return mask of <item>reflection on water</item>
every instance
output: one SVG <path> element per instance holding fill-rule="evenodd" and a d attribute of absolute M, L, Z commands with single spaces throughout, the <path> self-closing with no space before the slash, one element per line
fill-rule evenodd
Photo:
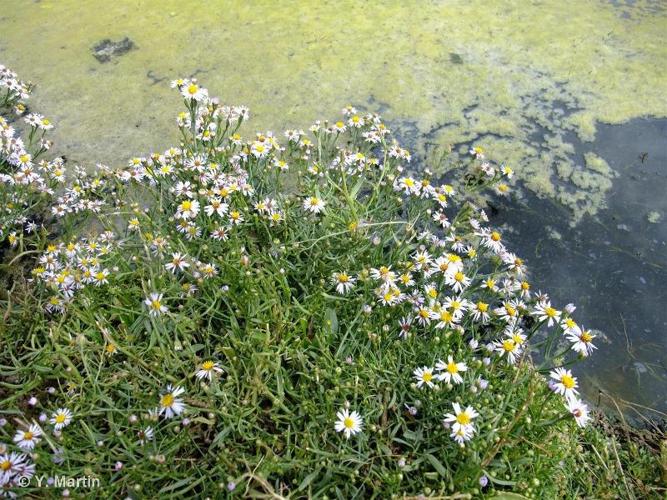
<path fill-rule="evenodd" d="M 423 158 L 434 147 L 475 143 L 484 147 L 493 159 L 510 163 L 526 193 L 520 202 L 504 203 L 497 220 L 514 219 L 515 244 L 530 256 L 535 280 L 561 301 L 574 300 L 586 325 L 602 329 L 611 343 L 600 346 L 604 354 L 594 359 L 596 383 L 630 399 L 665 406 L 664 383 L 650 374 L 664 374 L 664 316 L 660 308 L 665 257 L 664 140 L 664 121 L 632 122 L 614 129 L 598 123 L 620 124 L 641 116 L 667 117 L 664 68 L 667 63 L 667 13 L 661 1 L 582 2 L 574 0 L 532 2 L 490 1 L 355 2 L 301 2 L 161 0 L 52 0 L 30 1 L 0 0 L 0 61 L 39 84 L 31 105 L 58 124 L 54 137 L 58 152 L 77 162 L 119 164 L 131 156 L 165 148 L 177 140 L 173 117 L 179 105 L 167 83 L 178 76 L 196 76 L 226 103 L 249 105 L 253 114 L 252 128 L 304 127 L 317 118 L 334 118 L 345 103 L 383 113 L 398 133 Z M 649 152 L 644 162 L 637 165 L 637 154 Z"/>
<path fill-rule="evenodd" d="M 574 296 L 578 304 L 577 319 L 585 325 L 603 331 L 598 352 L 583 366 L 579 366 L 589 397 L 594 398 L 598 388 L 609 391 L 622 398 L 664 411 L 667 409 L 667 258 L 667 119 L 638 119 L 618 126 L 600 125 L 594 143 L 577 145 L 574 161 L 583 161 L 584 152 L 593 151 L 606 160 L 618 175 L 614 180 L 607 202 L 608 208 L 600 211 L 596 217 L 586 216 L 574 229 L 568 224 L 568 212 L 550 200 L 528 195 L 525 199 L 502 202 L 492 219 L 494 223 L 507 225 L 513 234 L 507 238 L 526 257 L 534 279 L 562 304 Z"/>

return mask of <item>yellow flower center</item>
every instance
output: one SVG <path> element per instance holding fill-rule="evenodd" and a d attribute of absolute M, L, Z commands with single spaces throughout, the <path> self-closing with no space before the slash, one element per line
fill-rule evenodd
<path fill-rule="evenodd" d="M 212 361 L 207 361 L 202 364 L 202 369 L 206 371 L 208 371 L 212 370 L 214 366 L 214 362 Z"/>
<path fill-rule="evenodd" d="M 350 429 L 352 429 L 354 426 L 354 420 L 350 417 L 346 417 L 344 420 L 343 425 L 344 423 L 345 428 Z"/>
<path fill-rule="evenodd" d="M 451 374 L 455 374 L 459 371 L 456 363 L 452 361 L 447 364 L 447 371 Z"/>
<path fill-rule="evenodd" d="M 164 407 L 170 407 L 173 405 L 175 397 L 170 393 L 166 394 L 161 397 L 161 405 Z"/>
<path fill-rule="evenodd" d="M 345 124 L 341 121 L 337 121 L 335 125 L 336 125 L 337 128 L 342 128 L 344 125 Z"/>
<path fill-rule="evenodd" d="M 585 331 L 581 334 L 580 339 L 581 341 L 587 343 L 591 342 L 593 340 L 593 336 L 591 335 L 589 331 Z"/>
<path fill-rule="evenodd" d="M 479 302 L 478 301 L 477 307 L 480 312 L 485 312 L 487 311 L 489 306 L 487 303 Z"/>
<path fill-rule="evenodd" d="M 161 301 L 157 299 L 155 299 L 151 301 L 151 307 L 156 310 L 162 309 L 161 308 Z"/>
<path fill-rule="evenodd" d="M 471 420 L 467 413 L 463 412 L 465 413 L 461 413 L 456 416 L 456 420 L 459 424 L 463 425 L 467 425 L 470 424 Z"/>
<path fill-rule="evenodd" d="M 514 351 L 516 346 L 515 342 L 511 339 L 505 339 L 502 344 L 503 348 L 506 352 L 510 352 Z"/>
<path fill-rule="evenodd" d="M 98 281 L 104 280 L 105 276 L 103 272 L 97 272 L 95 276 Z"/>
<path fill-rule="evenodd" d="M 190 210 L 192 206 L 192 202 L 188 200 L 184 201 L 183 201 L 181 205 L 181 209 L 185 211 L 188 210 Z"/>
<path fill-rule="evenodd" d="M 28 441 L 32 440 L 34 436 L 32 432 L 28 431 L 29 432 L 25 432 L 23 438 L 24 436 L 24 440 L 28 440 Z"/>
<path fill-rule="evenodd" d="M 424 382 L 429 382 L 432 380 L 433 376 L 431 372 L 427 371 L 423 373 L 422 378 Z"/>
<path fill-rule="evenodd" d="M 572 389 L 575 385 L 575 381 L 573 377 L 569 375 L 566 374 L 561 376 L 561 382 L 566 389 Z"/>
<path fill-rule="evenodd" d="M 8 471 L 12 466 L 12 464 L 10 460 L 6 460 L 0 463 L 0 469 L 4 471 Z"/>
<path fill-rule="evenodd" d="M 192 84 L 187 88 L 188 92 L 190 95 L 194 95 L 196 94 L 198 90 L 198 86 L 196 84 Z"/>
<path fill-rule="evenodd" d="M 61 424 L 65 422 L 66 418 L 67 417 L 63 414 L 61 413 L 55 416 L 55 421 L 57 424 Z"/>
<path fill-rule="evenodd" d="M 545 310 L 545 314 L 549 317 L 551 318 L 555 317 L 557 312 L 556 309 L 555 309 L 551 307 L 547 307 Z"/>
<path fill-rule="evenodd" d="M 341 283 L 345 283 L 349 282 L 350 279 L 348 275 L 344 273 L 340 273 L 338 277 L 338 281 Z"/>
<path fill-rule="evenodd" d="M 454 277 L 454 279 L 458 282 L 463 282 L 465 275 L 461 272 L 457 272 Z"/>
<path fill-rule="evenodd" d="M 497 242 L 501 240 L 501 234 L 495 231 L 491 233 L 491 240 L 494 240 L 492 241 Z"/>

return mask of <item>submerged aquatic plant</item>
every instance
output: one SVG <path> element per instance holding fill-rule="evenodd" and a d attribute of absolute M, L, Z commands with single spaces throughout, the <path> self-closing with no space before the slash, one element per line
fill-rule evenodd
<path fill-rule="evenodd" d="M 545 293 L 533 293 L 523 260 L 508 250 L 503 234 L 487 225 L 487 216 L 448 181 L 409 172 L 411 154 L 396 143 L 380 116 L 346 107 L 339 122 L 316 122 L 309 131 L 289 130 L 281 137 L 267 131 L 245 140 L 238 133 L 249 112 L 245 107 L 224 106 L 194 80 L 173 81 L 187 109 L 176 118 L 183 142 L 161 153 L 131 159 L 126 167 L 100 170 L 106 184 L 99 211 L 69 214 L 72 228 L 88 220 L 88 234 L 70 234 L 44 248 L 33 269 L 30 290 L 8 322 L 4 362 L 17 382 L 2 409 L 16 418 L 0 429 L 0 436 L 22 435 L 15 446 L 25 450 L 27 432 L 41 473 L 84 473 L 102 477 L 102 488 L 111 495 L 186 494 L 217 496 L 243 490 L 243 494 L 342 496 L 492 491 L 507 488 L 548 496 L 564 494 L 573 483 L 577 457 L 557 450 L 576 447 L 576 425 L 585 426 L 590 411 L 577 397 L 577 381 L 564 366 L 592 352 L 593 338 L 571 317 L 575 307 L 554 308 Z M 450 172 L 475 190 L 509 182 L 512 170 L 486 162 L 481 151 L 474 149 L 468 163 Z M 29 459 L 4 445 L 2 487 L 15 492 Z M 38 441 L 28 422 L 50 414 L 53 428 L 41 428 Z M 542 445 L 552 450 L 527 460 Z M 530 360 L 533 350 L 539 350 L 539 367 Z"/>

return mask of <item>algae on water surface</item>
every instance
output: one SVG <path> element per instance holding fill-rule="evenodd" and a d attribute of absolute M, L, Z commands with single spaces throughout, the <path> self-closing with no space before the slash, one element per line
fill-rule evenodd
<path fill-rule="evenodd" d="M 585 167 L 573 165 L 567 190 L 557 187 L 572 148 L 567 134 L 575 133 L 583 140 L 593 140 L 596 122 L 618 123 L 642 115 L 667 116 L 665 81 L 667 13 L 653 2 L 620 3 L 565 1 L 533 2 L 485 1 L 359 3 L 349 0 L 335 3 L 270 2 L 167 0 L 153 2 L 149 0 L 2 2 L 6 7 L 0 17 L 0 60 L 39 84 L 34 106 L 59 124 L 54 136 L 59 151 L 80 162 L 117 164 L 134 155 L 165 147 L 176 141 L 172 119 L 178 104 L 168 89 L 169 79 L 194 75 L 227 103 L 249 105 L 254 115 L 252 127 L 303 126 L 316 118 L 336 117 L 341 106 L 348 103 L 384 113 L 390 123 L 422 153 L 435 145 L 479 143 L 495 160 L 509 162 L 528 188 L 541 195 L 555 196 L 574 211 L 575 220 L 604 206 L 610 175 L 592 176 Z M 122 40 L 127 36 L 138 47 L 101 65 L 94 57 L 91 48 L 105 39 Z"/>

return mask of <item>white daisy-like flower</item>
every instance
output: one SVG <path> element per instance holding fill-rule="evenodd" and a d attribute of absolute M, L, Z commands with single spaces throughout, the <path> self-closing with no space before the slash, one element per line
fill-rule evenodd
<path fill-rule="evenodd" d="M 413 317 L 402 317 L 399 321 L 400 330 L 399 337 L 403 339 L 407 339 L 410 335 L 412 328 Z"/>
<path fill-rule="evenodd" d="M 31 424 L 27 430 L 18 430 L 15 435 L 13 439 L 14 443 L 16 443 L 18 447 L 25 451 L 31 451 L 40 440 L 39 437 L 43 434 L 42 430 L 40 426 L 36 424 Z"/>
<path fill-rule="evenodd" d="M 461 427 L 456 430 L 452 429 L 452 434 L 451 432 L 450 437 L 460 445 L 465 445 L 463 444 L 473 438 L 474 432 L 474 427 L 470 426 L 464 426 L 466 427 Z"/>
<path fill-rule="evenodd" d="M 415 369 L 412 374 L 417 381 L 417 387 L 420 388 L 424 385 L 426 385 L 430 388 L 435 387 L 435 383 L 436 378 L 433 372 L 433 368 L 425 366 Z"/>
<path fill-rule="evenodd" d="M 100 286 L 108 283 L 108 277 L 110 273 L 108 269 L 104 269 L 100 270 L 99 269 L 94 271 L 91 275 L 91 282 L 96 286 Z"/>
<path fill-rule="evenodd" d="M 221 217 L 227 213 L 229 207 L 227 203 L 225 203 L 218 197 L 213 197 L 209 200 L 209 204 L 205 208 L 205 212 L 208 216 L 212 216 L 214 213 Z"/>
<path fill-rule="evenodd" d="M 175 274 L 178 271 L 183 271 L 191 265 L 186 261 L 186 256 L 183 254 L 177 252 L 172 254 L 172 259 L 169 263 L 165 264 L 165 268 L 169 271 Z"/>
<path fill-rule="evenodd" d="M 560 319 L 561 312 L 556 309 L 552 307 L 549 301 L 543 301 L 538 304 L 535 308 L 534 315 L 537 316 L 540 322 L 547 322 L 547 326 L 550 327 L 553 325 L 558 323 Z"/>
<path fill-rule="evenodd" d="M 176 213 L 176 217 L 180 219 L 188 219 L 196 217 L 199 212 L 200 206 L 198 201 L 194 200 L 186 199 L 179 204 Z"/>
<path fill-rule="evenodd" d="M 432 261 L 431 257 L 428 251 L 423 250 L 415 253 L 413 257 L 413 262 L 416 269 L 425 269 L 431 265 Z"/>
<path fill-rule="evenodd" d="M 499 254 L 503 252 L 505 248 L 502 242 L 502 236 L 500 232 L 496 231 L 492 231 L 488 229 L 484 229 L 477 234 L 483 239 L 481 241 L 482 245 L 488 248 L 494 252 L 494 253 Z"/>
<path fill-rule="evenodd" d="M 335 426 L 335 430 L 338 432 L 343 432 L 346 438 L 348 439 L 352 436 L 362 431 L 363 427 L 363 422 L 361 416 L 355 411 L 350 412 L 346 408 L 336 413 L 337 419 Z"/>
<path fill-rule="evenodd" d="M 590 419 L 589 410 L 587 405 L 580 400 L 576 398 L 570 398 L 566 403 L 568 410 L 573 416 L 576 422 L 579 427 L 585 427 Z"/>
<path fill-rule="evenodd" d="M 0 454 L 0 487 L 8 484 L 11 480 L 20 475 L 24 468 L 29 465 L 25 462 L 27 458 L 25 454 L 13 452 L 9 454 Z"/>
<path fill-rule="evenodd" d="M 438 374 L 438 379 L 450 383 L 459 384 L 463 382 L 463 378 L 459 373 L 467 371 L 467 365 L 462 362 L 455 362 L 451 354 L 448 358 L 446 363 L 441 360 L 437 362 L 435 368 L 442 373 Z"/>
<path fill-rule="evenodd" d="M 332 281 L 335 286 L 336 284 L 336 291 L 341 295 L 346 293 L 350 291 L 354 286 L 356 279 L 345 272 L 338 272 L 333 274 Z"/>
<path fill-rule="evenodd" d="M 147 442 L 152 440 L 154 436 L 154 431 L 152 427 L 148 426 L 143 429 L 140 429 L 137 433 L 138 440 L 138 444 L 144 445 Z"/>
<path fill-rule="evenodd" d="M 323 200 L 315 196 L 313 196 L 305 199 L 303 204 L 303 208 L 309 212 L 317 214 L 321 213 L 324 209 L 326 202 Z"/>
<path fill-rule="evenodd" d="M 251 144 L 251 153 L 257 158 L 262 158 L 266 156 L 270 151 L 270 146 L 264 143 L 265 142 L 256 141 Z"/>
<path fill-rule="evenodd" d="M 207 379 L 211 381 L 214 374 L 222 373 L 222 369 L 218 363 L 211 360 L 208 360 L 201 363 L 200 368 L 195 375 L 199 380 Z"/>
<path fill-rule="evenodd" d="M 493 344 L 494 350 L 502 357 L 506 356 L 509 364 L 514 364 L 522 352 L 523 348 L 521 344 L 517 344 L 512 338 L 506 338 Z"/>
<path fill-rule="evenodd" d="M 457 432 L 460 430 L 474 432 L 474 427 L 473 420 L 480 415 L 472 406 L 468 406 L 465 410 L 462 410 L 461 406 L 458 402 L 452 403 L 454 413 L 446 413 L 443 422 L 452 426 L 453 432 Z"/>
<path fill-rule="evenodd" d="M 185 80 L 183 84 L 180 88 L 181 95 L 187 99 L 194 101 L 201 102 L 206 100 L 208 96 L 208 91 L 198 85 L 193 81 L 189 82 Z"/>
<path fill-rule="evenodd" d="M 166 387 L 166 392 L 161 395 L 160 400 L 159 416 L 164 414 L 165 418 L 171 418 L 180 414 L 184 411 L 185 405 L 182 398 L 177 397 L 185 392 L 183 388 L 179 386 L 173 387 L 171 384 Z"/>
<path fill-rule="evenodd" d="M 162 303 L 163 294 L 156 293 L 152 293 L 145 299 L 144 304 L 149 308 L 150 316 L 158 316 L 164 314 L 168 312 L 168 308 Z"/>
<path fill-rule="evenodd" d="M 577 379 L 572 375 L 571 371 L 563 368 L 557 368 L 550 372 L 550 377 L 554 380 L 553 387 L 555 392 L 564 396 L 569 400 L 575 398 L 578 392 L 577 388 L 578 386 Z"/>
<path fill-rule="evenodd" d="M 50 423 L 54 426 L 55 430 L 60 430 L 67 426 L 71 423 L 73 416 L 72 412 L 66 408 L 59 408 L 56 412 L 52 414 L 52 418 L 50 419 Z"/>
<path fill-rule="evenodd" d="M 396 280 L 396 273 L 391 270 L 391 266 L 382 266 L 378 268 L 372 268 L 370 271 L 370 275 L 373 279 L 381 281 L 387 285 L 393 285 Z"/>
<path fill-rule="evenodd" d="M 514 173 L 513 169 L 506 165 L 503 165 L 501 168 L 501 173 L 509 179 L 511 179 L 512 178 Z"/>
<path fill-rule="evenodd" d="M 450 272 L 448 271 L 445 275 L 445 280 L 446 284 L 450 286 L 455 292 L 460 293 L 470 285 L 471 279 L 464 274 L 461 270 L 454 272 Z"/>
<path fill-rule="evenodd" d="M 482 301 L 478 301 L 474 306 L 472 310 L 472 316 L 473 320 L 478 321 L 482 323 L 486 323 L 490 318 L 490 316 L 488 312 L 489 308 L 489 304 Z"/>
<path fill-rule="evenodd" d="M 474 146 L 469 149 L 469 153 L 473 156 L 478 159 L 483 159 L 484 157 L 484 149 L 478 146 Z"/>
<path fill-rule="evenodd" d="M 437 319 L 439 316 L 436 312 L 429 308 L 425 306 L 420 306 L 416 308 L 415 315 L 417 321 L 420 325 L 425 326 L 429 325 L 433 319 Z"/>
<path fill-rule="evenodd" d="M 573 344 L 572 349 L 580 354 L 584 356 L 588 356 L 592 354 L 593 350 L 597 348 L 592 342 L 596 337 L 589 330 L 585 330 L 583 327 L 575 326 L 566 336 L 569 341 Z"/>
<path fill-rule="evenodd" d="M 461 319 L 467 310 L 473 306 L 469 301 L 459 296 L 454 297 L 448 297 L 444 300 L 443 304 L 443 308 L 449 310 L 453 316 L 457 321 Z"/>
<path fill-rule="evenodd" d="M 232 226 L 234 225 L 238 225 L 242 223 L 244 219 L 243 216 L 240 211 L 236 210 L 232 210 L 229 214 L 229 221 Z"/>

